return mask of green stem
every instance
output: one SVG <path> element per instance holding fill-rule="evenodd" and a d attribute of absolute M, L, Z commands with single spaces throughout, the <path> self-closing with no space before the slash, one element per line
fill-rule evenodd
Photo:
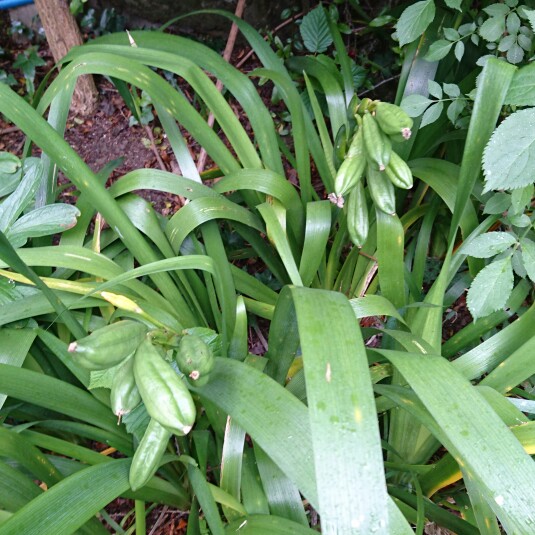
<path fill-rule="evenodd" d="M 136 531 L 136 535 L 146 535 L 146 519 L 145 502 L 140 500 L 135 500 L 135 513 Z"/>

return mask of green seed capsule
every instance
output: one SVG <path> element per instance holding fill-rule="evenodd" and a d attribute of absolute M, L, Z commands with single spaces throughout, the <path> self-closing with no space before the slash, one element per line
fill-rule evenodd
<path fill-rule="evenodd" d="M 112 384 L 110 398 L 112 411 L 119 417 L 119 422 L 123 415 L 130 412 L 141 403 L 141 397 L 135 381 L 134 370 L 134 356 L 132 355 L 122 362 L 115 372 Z"/>
<path fill-rule="evenodd" d="M 367 239 L 369 228 L 368 211 L 367 202 L 362 181 L 361 180 L 349 194 L 348 202 L 346 203 L 347 217 L 347 225 L 350 238 L 353 243 L 359 248 L 363 246 Z"/>
<path fill-rule="evenodd" d="M 134 373 L 136 382 L 147 411 L 150 416 L 170 431 L 177 435 L 186 435 L 191 429 L 196 419 L 196 409 L 190 393 L 186 385 L 169 364 L 160 355 L 149 339 L 145 339 L 136 352 L 134 359 Z"/>
<path fill-rule="evenodd" d="M 373 167 L 368 166 L 367 175 L 367 181 L 371 197 L 376 207 L 387 214 L 392 215 L 396 213 L 395 204 L 395 190 L 393 185 L 388 178 L 385 172 L 376 171 Z"/>
<path fill-rule="evenodd" d="M 117 365 L 134 352 L 145 337 L 148 330 L 144 324 L 133 320 L 122 320 L 97 330 L 88 336 L 69 345 L 68 351 L 73 354 L 73 358 L 83 366 L 91 370 L 102 370 Z"/>
<path fill-rule="evenodd" d="M 413 120 L 406 112 L 399 107 L 393 104 L 377 101 L 375 108 L 375 117 L 382 131 L 388 135 L 393 136 L 401 134 L 404 140 L 410 139 L 411 134 L 411 129 L 413 125 Z"/>
<path fill-rule="evenodd" d="M 385 172 L 388 177 L 394 186 L 404 189 L 410 189 L 413 185 L 413 178 L 411 170 L 407 164 L 397 153 L 393 151 L 391 157 L 389 165 L 386 167 Z"/>
<path fill-rule="evenodd" d="M 366 113 L 363 117 L 363 132 L 364 144 L 369 162 L 380 171 L 383 171 L 389 163 L 392 151 L 392 145 L 388 136 L 383 133 L 372 114 Z"/>
<path fill-rule="evenodd" d="M 129 472 L 129 482 L 132 490 L 135 491 L 142 487 L 151 479 L 158 469 L 160 462 L 172 434 L 155 420 L 151 419 L 142 439 L 135 452 Z"/>
<path fill-rule="evenodd" d="M 339 167 L 343 161 L 346 155 L 347 149 L 347 134 L 345 125 L 342 125 L 339 130 L 336 136 L 334 145 L 333 149 L 333 159 L 335 167 Z"/>
<path fill-rule="evenodd" d="M 202 385 L 199 381 L 210 373 L 215 364 L 215 358 L 209 345 L 203 341 L 200 337 L 193 335 L 188 335 L 183 337 L 175 356 L 175 359 L 181 372 L 187 376 L 191 384 Z"/>

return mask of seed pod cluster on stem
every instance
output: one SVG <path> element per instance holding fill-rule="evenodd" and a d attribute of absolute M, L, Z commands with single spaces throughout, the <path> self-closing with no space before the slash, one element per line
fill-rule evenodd
<path fill-rule="evenodd" d="M 344 208 L 350 238 L 355 245 L 362 247 L 368 237 L 368 210 L 366 193 L 368 193 L 376 208 L 388 214 L 395 214 L 395 188 L 408 189 L 412 188 L 413 178 L 410 168 L 393 148 L 393 144 L 410 139 L 413 121 L 401 108 L 393 104 L 365 98 L 352 107 L 356 122 L 349 147 L 335 177 L 334 184 L 334 192 L 327 197 L 340 208 Z M 345 196 L 350 200 L 345 203 Z"/>

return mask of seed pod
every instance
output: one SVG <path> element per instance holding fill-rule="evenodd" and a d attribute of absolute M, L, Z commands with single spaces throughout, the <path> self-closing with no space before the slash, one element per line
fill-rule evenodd
<path fill-rule="evenodd" d="M 148 329 L 144 324 L 133 320 L 122 320 L 97 330 L 88 336 L 69 345 L 68 350 L 79 364 L 90 370 L 102 370 L 117 365 L 134 352 L 145 337 Z"/>
<path fill-rule="evenodd" d="M 349 194 L 348 200 L 346 204 L 347 216 L 347 224 L 349 235 L 351 240 L 357 247 L 361 248 L 366 241 L 369 229 L 368 210 L 363 182 L 361 180 Z"/>
<path fill-rule="evenodd" d="M 112 384 L 110 398 L 112 411 L 118 416 L 120 422 L 122 416 L 130 412 L 141 403 L 141 397 L 135 381 L 134 370 L 134 356 L 132 355 L 121 363 L 115 372 Z"/>
<path fill-rule="evenodd" d="M 151 419 L 142 439 L 135 452 L 129 472 L 129 482 L 132 490 L 135 491 L 144 486 L 152 477 L 156 472 L 167 445 L 171 436 L 170 432 L 162 426 L 156 420 Z"/>
<path fill-rule="evenodd" d="M 345 125 L 342 125 L 338 131 L 334 144 L 333 157 L 334 164 L 337 169 L 340 166 L 344 159 L 346 155 L 347 149 L 347 134 Z"/>
<path fill-rule="evenodd" d="M 191 384 L 203 386 L 204 381 L 200 381 L 209 374 L 215 365 L 215 358 L 209 345 L 202 340 L 199 336 L 191 335 L 183 336 L 175 356 L 175 359 L 181 372 L 187 376 Z"/>
<path fill-rule="evenodd" d="M 368 165 L 367 176 L 367 181 L 371 197 L 376 207 L 387 214 L 391 215 L 395 214 L 395 190 L 393 185 L 388 178 L 385 172 L 378 171 L 369 166 Z"/>
<path fill-rule="evenodd" d="M 407 164 L 397 153 L 393 151 L 391 157 L 389 165 L 386 167 L 385 172 L 388 177 L 394 186 L 404 189 L 410 189 L 413 185 L 413 178 L 411 170 Z"/>
<path fill-rule="evenodd" d="M 369 162 L 380 171 L 383 171 L 389 163 L 392 150 L 391 142 L 388 136 L 383 133 L 375 119 L 370 113 L 366 113 L 363 118 L 363 133 L 364 145 Z"/>
<path fill-rule="evenodd" d="M 357 111 L 358 114 L 363 115 L 369 111 L 369 109 L 373 106 L 374 102 L 373 100 L 367 97 L 364 97 L 360 102 L 358 106 Z"/>
<path fill-rule="evenodd" d="M 362 128 L 358 128 L 356 133 L 353 138 L 345 159 L 339 169 L 335 178 L 335 192 L 337 196 L 343 196 L 355 186 L 357 182 L 361 179 L 366 167 L 366 155 L 363 138 Z"/>
<path fill-rule="evenodd" d="M 381 129 L 388 135 L 395 136 L 393 135 L 401 134 L 405 140 L 409 139 L 411 135 L 411 129 L 413 125 L 413 120 L 406 112 L 399 107 L 393 104 L 377 101 L 375 108 L 375 117 Z"/>
<path fill-rule="evenodd" d="M 186 435 L 191 429 L 196 419 L 196 409 L 190 393 L 186 385 L 169 364 L 160 355 L 149 339 L 145 339 L 136 351 L 134 359 L 134 373 L 136 382 L 147 411 L 149 415 L 167 429 L 177 435 Z"/>

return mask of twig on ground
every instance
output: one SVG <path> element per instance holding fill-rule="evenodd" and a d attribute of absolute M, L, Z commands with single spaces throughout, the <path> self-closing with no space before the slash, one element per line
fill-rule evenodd
<path fill-rule="evenodd" d="M 151 149 L 153 152 L 157 160 L 160 167 L 162 171 L 167 171 L 167 169 L 157 149 L 154 137 L 151 126 L 146 125 L 145 130 L 148 136 L 151 143 L 150 144 Z"/>
<path fill-rule="evenodd" d="M 156 530 L 163 521 L 168 510 L 168 506 L 164 506 L 160 515 L 149 533 L 149 535 L 154 535 L 156 532 Z"/>
<path fill-rule="evenodd" d="M 20 131 L 20 128 L 17 126 L 11 126 L 13 127 L 8 127 L 2 130 L 0 130 L 0 135 L 2 135 L 16 132 Z"/>
<path fill-rule="evenodd" d="M 223 55 L 223 59 L 228 62 L 229 62 L 235 45 L 238 29 L 237 25 L 233 23 L 231 27 Z M 207 153 L 204 147 L 201 150 L 197 163 L 197 168 L 200 174 L 204 170 L 207 158 Z M 235 12 L 235 17 L 241 18 L 243 14 L 246 0 L 238 0 Z M 210 128 L 214 125 L 215 118 L 212 112 L 210 112 L 207 122 Z M 221 92 L 223 88 L 223 83 L 218 79 L 216 83 L 216 87 L 219 92 Z"/>

